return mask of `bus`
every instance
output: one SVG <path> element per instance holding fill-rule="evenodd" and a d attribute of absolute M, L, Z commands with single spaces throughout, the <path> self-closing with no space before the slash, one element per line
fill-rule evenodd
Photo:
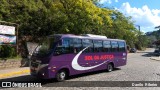
<path fill-rule="evenodd" d="M 47 79 L 56 78 L 57 81 L 63 81 L 68 77 L 72 75 L 80 74 L 84 73 L 97 71 L 100 70 L 107 70 L 109 73 L 117 67 L 126 65 L 127 59 L 127 51 L 126 44 L 125 40 L 115 39 L 110 39 L 105 36 L 95 35 L 90 34 L 82 35 L 62 34 L 56 34 L 54 35 L 48 36 L 46 39 L 42 40 L 42 42 L 38 45 L 34 51 L 34 52 L 31 57 L 30 64 L 30 69 L 31 75 L 44 79 Z"/>

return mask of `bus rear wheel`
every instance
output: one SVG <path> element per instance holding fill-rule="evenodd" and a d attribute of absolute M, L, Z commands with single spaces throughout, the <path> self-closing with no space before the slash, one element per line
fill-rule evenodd
<path fill-rule="evenodd" d="M 65 80 L 67 77 L 67 72 L 64 70 L 62 70 L 58 72 L 56 76 L 56 80 L 60 82 Z"/>
<path fill-rule="evenodd" d="M 107 66 L 107 71 L 109 72 L 113 71 L 113 66 L 110 62 Z"/>

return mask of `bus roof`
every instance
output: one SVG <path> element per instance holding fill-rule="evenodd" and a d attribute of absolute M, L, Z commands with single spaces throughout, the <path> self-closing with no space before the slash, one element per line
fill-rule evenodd
<path fill-rule="evenodd" d="M 57 34 L 53 35 L 50 36 L 58 36 L 62 38 L 75 38 L 86 39 L 99 40 L 106 40 L 119 41 L 126 41 L 124 40 L 118 39 L 114 39 L 108 38 L 105 36 L 98 35 L 88 34 L 79 35 L 69 34 Z"/>

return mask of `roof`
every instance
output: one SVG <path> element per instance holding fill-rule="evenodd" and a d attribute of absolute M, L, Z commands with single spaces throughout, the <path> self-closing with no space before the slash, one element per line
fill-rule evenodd
<path fill-rule="evenodd" d="M 56 34 L 54 35 L 50 35 L 53 36 L 60 36 L 62 38 L 68 38 L 66 37 L 70 38 L 74 38 L 87 39 L 101 40 L 107 40 L 120 41 L 126 41 L 124 40 L 118 39 L 114 39 L 108 38 L 105 36 L 100 35 L 86 34 L 81 35 L 67 34 Z"/>

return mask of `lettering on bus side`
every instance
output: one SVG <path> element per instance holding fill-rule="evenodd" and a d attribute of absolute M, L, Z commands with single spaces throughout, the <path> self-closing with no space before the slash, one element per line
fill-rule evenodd
<path fill-rule="evenodd" d="M 114 55 L 93 55 L 95 56 L 88 55 L 90 56 L 86 56 L 85 55 L 84 60 L 109 60 L 107 59 L 112 60 L 114 59 Z"/>

